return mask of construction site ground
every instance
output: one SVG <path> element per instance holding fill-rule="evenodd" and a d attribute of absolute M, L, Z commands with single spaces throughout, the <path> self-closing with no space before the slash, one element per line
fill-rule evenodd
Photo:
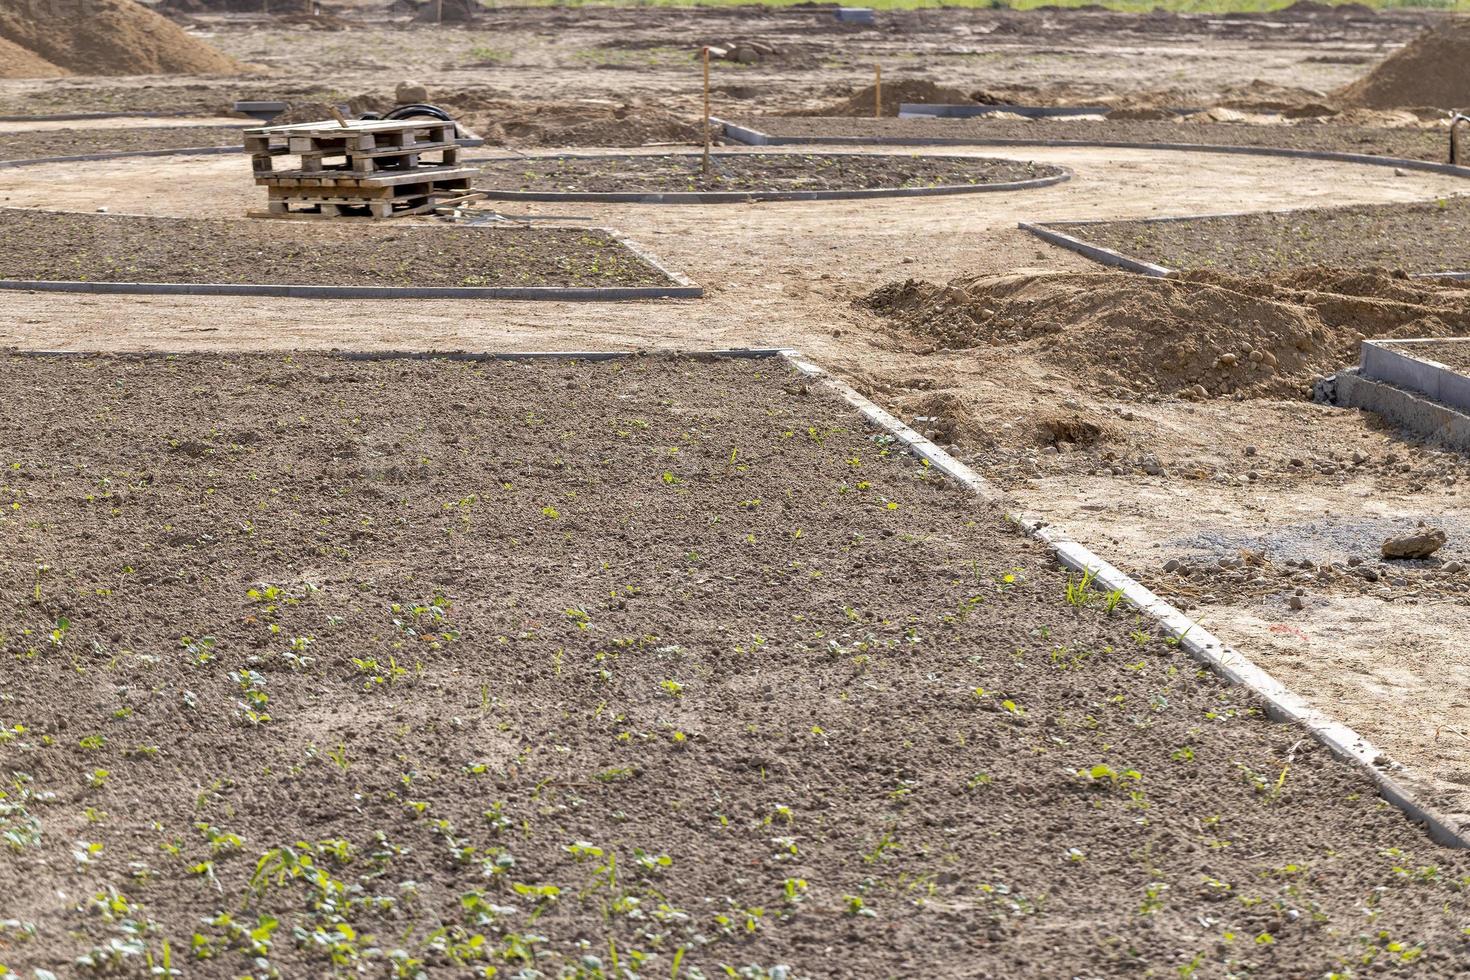
<path fill-rule="evenodd" d="M 0 292 L 0 346 L 26 349 L 254 351 L 299 349 L 650 350 L 753 346 L 798 348 L 903 417 L 939 417 L 953 428 L 958 453 L 1014 495 L 1020 509 L 1043 515 L 1148 583 L 1174 589 L 1164 564 L 1213 540 L 1222 554 L 1263 539 L 1313 563 L 1375 551 L 1385 531 L 1426 518 L 1447 527 L 1450 558 L 1470 556 L 1470 527 L 1458 491 L 1470 473 L 1463 456 L 1438 453 L 1364 415 L 1311 404 L 1305 396 L 1189 399 L 1106 396 L 1088 371 L 1062 366 L 1034 348 L 941 348 L 856 303 L 874 288 L 909 277 L 943 283 L 959 275 L 1099 272 L 1097 265 L 1017 230 L 1017 221 L 1124 220 L 1173 214 L 1430 200 L 1470 190 L 1464 178 L 1323 161 L 1138 150 L 1032 147 L 1002 155 L 1073 169 L 1071 182 L 1034 191 L 957 198 L 703 206 L 517 204 L 503 210 L 528 217 L 578 218 L 628 234 L 707 290 L 705 300 L 608 304 L 412 301 L 387 309 L 378 302 Z M 719 66 L 716 99 L 757 113 L 817 109 L 868 82 L 873 62 L 972 90 L 1008 86 L 1036 101 L 1066 101 L 1143 88 L 1208 98 L 1256 82 L 1324 91 L 1348 82 L 1427 22 L 1425 13 L 1310 20 L 937 11 L 897 15 L 883 32 L 838 29 L 790 12 L 638 10 L 493 12 L 477 29 L 406 29 L 380 24 L 323 32 L 252 17 L 202 18 L 199 31 L 226 52 L 265 69 L 242 79 L 0 81 L 0 100 L 41 113 L 99 107 L 131 111 L 189 108 L 213 118 L 233 100 L 292 90 L 344 97 L 383 90 L 383 79 L 402 74 L 431 86 L 430 97 L 476 88 L 477 98 L 574 107 L 617 131 L 616 109 L 693 115 L 700 95 L 693 46 L 734 32 L 792 52 L 756 66 Z M 1435 782 L 1437 803 L 1470 819 L 1470 654 L 1455 639 L 1470 629 L 1470 600 L 1455 573 L 1347 591 L 1309 575 L 1281 591 L 1235 589 L 1196 589 L 1192 614 L 1293 688 Z M 238 216 L 260 203 L 243 156 L 183 156 L 40 166 L 0 172 L 0 203 L 7 207 L 179 217 Z M 1103 439 L 1062 449 L 1037 434 L 1047 419 L 1078 412 L 1110 419 Z M 1364 461 L 1327 470 L 1328 456 L 1356 452 Z M 1110 463 L 1148 455 L 1157 473 Z M 1263 484 L 1244 477 L 1267 461 L 1275 476 Z M 369 17 L 348 9 L 349 25 Z"/>

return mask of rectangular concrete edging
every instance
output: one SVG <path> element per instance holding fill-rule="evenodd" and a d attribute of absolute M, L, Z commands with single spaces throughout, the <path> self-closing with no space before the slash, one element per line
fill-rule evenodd
<path fill-rule="evenodd" d="M 1349 368 L 1321 380 L 1314 386 L 1314 399 L 1320 403 L 1369 411 L 1425 439 L 1455 449 L 1470 450 L 1470 415 L 1435 401 L 1418 392 L 1383 381 L 1363 377 L 1358 368 Z"/>
<path fill-rule="evenodd" d="M 1383 382 L 1420 393 L 1432 401 L 1461 413 L 1470 412 L 1470 378 L 1442 363 L 1410 354 L 1395 348 L 1411 348 L 1417 344 L 1442 343 L 1438 337 L 1389 341 L 1364 340 L 1360 346 L 1360 376 L 1366 380 Z"/>
<path fill-rule="evenodd" d="M 1441 812 L 1417 799 L 1413 789 L 1395 774 L 1409 775 L 1358 733 L 1307 704 L 1259 667 L 1120 570 L 1037 517 L 1007 511 L 1007 517 L 1023 531 L 1047 545 L 1066 569 L 1094 574 L 1097 585 L 1109 590 L 1122 590 L 1123 597 L 1174 635 L 1182 649 L 1232 684 L 1243 687 L 1260 699 L 1270 717 L 1302 726 L 1337 757 L 1364 773 L 1376 786 L 1380 795 L 1416 823 L 1421 823 L 1436 842 L 1452 847 L 1470 847 L 1470 837 L 1462 833 Z M 878 428 L 886 430 L 916 455 L 984 500 L 1006 507 L 1011 503 L 992 484 L 900 420 L 792 349 L 757 348 L 682 352 L 687 357 L 779 358 L 801 374 L 822 381 Z M 560 352 L 449 352 L 384 350 L 328 352 L 349 360 L 431 359 L 482 361 L 555 359 L 608 360 L 637 356 L 641 351 Z M 96 356 L 171 357 L 218 352 L 9 351 L 24 356 Z"/>
<path fill-rule="evenodd" d="M 1265 671 L 1138 582 L 1043 520 L 1020 513 L 1008 513 L 1008 518 L 1027 533 L 1049 546 L 1063 565 L 1074 571 L 1094 574 L 1096 583 L 1106 590 L 1120 590 L 1129 602 L 1163 626 L 1194 659 L 1209 667 L 1232 684 L 1244 687 L 1261 700 L 1270 716 L 1302 726 L 1336 756 L 1369 776 L 1382 796 L 1416 822 L 1423 824 L 1433 839 L 1450 847 L 1470 847 L 1470 835 L 1461 832 L 1445 815 L 1417 799 L 1414 791 L 1398 774 L 1408 775 L 1401 765 L 1392 762 L 1363 736 L 1308 704 Z M 1010 502 L 988 481 L 895 417 L 793 351 L 783 351 L 782 356 L 804 375 L 821 378 L 875 425 L 890 432 L 918 456 L 984 499 L 1006 506 Z"/>
<path fill-rule="evenodd" d="M 451 287 L 344 286 L 269 284 L 103 282 L 52 280 L 0 280 L 0 290 L 103 294 L 178 295 L 235 295 L 314 299 L 453 299 L 595 302 L 704 298 L 704 289 L 686 276 L 667 267 L 662 260 L 632 239 L 610 228 L 590 225 L 586 230 L 599 231 L 615 241 L 633 256 L 669 281 L 669 285 L 598 287 L 531 286 Z M 421 233 L 434 233 L 434 226 L 410 225 L 401 227 Z M 493 226 L 486 224 L 466 224 L 471 228 L 481 228 L 493 234 Z M 129 217 L 125 213 L 111 217 Z"/>
<path fill-rule="evenodd" d="M 1059 246 L 1078 253 L 1099 263 L 1154 277 L 1170 277 L 1176 275 L 1175 270 L 1131 257 L 1106 247 L 1095 245 L 1042 224 L 1020 221 L 1018 228 Z"/>

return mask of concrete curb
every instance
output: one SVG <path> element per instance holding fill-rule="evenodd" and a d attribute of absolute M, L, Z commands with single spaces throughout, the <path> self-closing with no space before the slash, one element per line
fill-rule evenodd
<path fill-rule="evenodd" d="M 1154 277 L 1169 277 L 1177 274 L 1176 270 L 1135 259 L 1113 250 L 1088 243 L 1075 237 L 1040 224 L 1018 221 L 1018 228 L 1059 246 L 1081 254 L 1102 264 Z"/>
<path fill-rule="evenodd" d="M 1135 580 L 1039 518 L 1021 513 L 1010 513 L 1007 517 L 1025 532 L 1050 547 L 1064 566 L 1074 571 L 1093 574 L 1100 589 L 1119 590 L 1128 601 L 1174 636 L 1185 651 L 1228 681 L 1255 694 L 1273 718 L 1301 726 L 1339 758 L 1358 769 L 1373 781 L 1381 795 L 1415 822 L 1423 824 L 1432 838 L 1450 847 L 1470 847 L 1470 834 L 1460 831 L 1443 813 L 1418 798 L 1414 777 L 1357 732 L 1317 710 L 1239 652 L 1229 646 Z M 823 380 L 874 424 L 890 432 L 920 458 L 983 498 L 1008 507 L 1009 501 L 989 482 L 889 413 L 793 351 L 782 355 L 800 372 Z"/>
<path fill-rule="evenodd" d="M 939 185 L 930 187 L 800 191 L 615 192 L 590 192 L 520 191 L 474 188 L 492 200 L 562 202 L 576 201 L 587 202 L 656 204 L 707 204 L 834 200 L 893 197 L 915 197 L 990 192 L 1018 191 L 1055 185 L 1070 179 L 1074 174 L 1069 168 L 1059 167 L 1060 173 L 1051 176 L 992 184 L 960 185 Z M 595 159 L 608 160 L 635 159 L 629 156 L 586 154 L 555 154 L 539 157 L 527 157 L 527 161 L 566 159 Z M 827 154 L 827 156 L 868 156 L 863 154 Z M 716 156 L 742 156 L 746 154 L 716 154 Z M 698 154 L 682 153 L 675 155 L 693 157 Z M 979 159 L 983 158 L 955 157 L 955 159 Z"/>
<path fill-rule="evenodd" d="M 1267 156 L 1324 160 L 1408 169 L 1470 177 L 1470 167 L 1421 160 L 1334 151 L 1306 150 L 1289 148 L 1160 142 L 1063 140 L 991 138 L 805 137 L 780 137 L 718 119 L 712 119 L 712 124 L 721 126 L 726 136 L 748 145 L 770 146 L 783 145 L 962 146 L 1025 146 L 1055 148 L 1109 148 Z"/>
<path fill-rule="evenodd" d="M 181 155 L 215 155 L 244 152 L 241 146 L 214 146 L 212 147 L 201 147 L 128 151 L 0 161 L 0 169 L 4 169 L 51 164 L 79 162 L 102 161 L 129 158 L 136 158 Z"/>
<path fill-rule="evenodd" d="M 423 287 L 256 284 L 106 282 L 0 279 L 0 290 L 104 294 L 179 295 L 233 295 L 317 299 L 463 299 L 592 302 L 703 298 L 705 290 L 682 274 L 670 269 L 660 259 L 633 240 L 609 228 L 593 227 L 588 229 L 606 234 L 642 262 L 669 280 L 669 285 L 596 287 Z M 408 226 L 419 233 L 433 233 L 433 226 Z M 491 232 L 493 225 L 467 225 Z"/>
<path fill-rule="evenodd" d="M 1426 397 L 1420 393 L 1379 380 L 1364 377 L 1357 367 L 1341 371 L 1317 382 L 1314 388 L 1314 400 L 1320 403 L 1371 412 L 1428 441 L 1462 451 L 1470 449 L 1470 415 Z"/>

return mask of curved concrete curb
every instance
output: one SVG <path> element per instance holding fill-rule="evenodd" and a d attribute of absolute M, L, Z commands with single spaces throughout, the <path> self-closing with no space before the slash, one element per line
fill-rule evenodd
<path fill-rule="evenodd" d="M 169 149 L 138 150 L 27 159 L 0 161 L 0 169 L 5 169 L 49 164 L 113 160 L 118 159 L 180 155 L 212 155 L 243 152 L 243 146 L 213 146 Z"/>
<path fill-rule="evenodd" d="M 493 200 L 558 202 L 563 201 L 657 204 L 703 204 L 835 200 L 894 197 L 913 197 L 1024 190 L 1055 185 L 1070 179 L 1074 174 L 1068 167 L 1058 167 L 1059 173 L 1033 179 L 990 184 L 960 185 L 939 185 L 928 187 L 801 191 L 675 192 L 587 192 L 517 191 L 474 188 Z M 627 159 L 616 155 L 558 154 L 552 156 L 526 158 L 530 160 L 581 159 Z M 863 154 L 824 154 L 830 156 L 867 156 Z M 678 154 L 692 157 L 696 154 Z"/>
<path fill-rule="evenodd" d="M 1109 248 L 1091 243 L 1044 223 L 1023 222 L 1018 222 L 1018 228 L 1059 246 L 1078 253 L 1099 263 L 1154 277 L 1171 277 L 1179 275 L 1181 271 L 1133 257 Z M 1297 208 L 1293 209 L 1274 209 L 1257 212 L 1231 212 L 1132 219 L 1134 223 L 1145 224 L 1177 223 L 1208 219 L 1284 215 L 1322 208 Z M 1470 280 L 1470 271 L 1440 271 L 1408 274 L 1410 279 L 1449 279 L 1463 281 Z M 1057 223 L 1072 227 L 1080 227 L 1117 223 L 1117 220 L 1074 220 Z"/>
<path fill-rule="evenodd" d="M 181 295 L 230 295 L 342 300 L 349 299 L 430 299 L 527 300 L 585 302 L 704 298 L 703 288 L 667 266 L 657 257 L 632 240 L 606 228 L 588 228 L 606 234 L 642 262 L 670 281 L 668 285 L 646 286 L 576 287 L 547 286 L 457 287 L 341 286 L 274 284 L 102 282 L 51 280 L 20 280 L 0 279 L 0 290 L 103 294 Z M 433 227 L 418 226 L 415 230 L 432 234 Z"/>
<path fill-rule="evenodd" d="M 1470 836 L 1431 805 L 1421 800 L 1414 776 L 1354 730 L 1314 708 L 1258 666 L 1132 578 L 1040 518 L 1020 513 L 1009 513 L 1009 519 L 1028 534 L 1047 545 L 1066 568 L 1095 575 L 1094 581 L 1104 590 L 1120 590 L 1126 599 L 1176 638 L 1181 648 L 1232 684 L 1244 687 L 1258 697 L 1271 717 L 1300 726 L 1335 755 L 1369 777 L 1383 797 L 1417 823 L 1421 823 L 1437 842 L 1452 847 L 1470 847 Z M 874 424 L 890 432 L 912 452 L 981 497 L 1009 508 L 1010 501 L 985 479 L 898 419 L 792 350 L 783 354 L 801 373 L 822 379 Z"/>
<path fill-rule="evenodd" d="M 833 145 L 972 146 L 1072 148 L 1109 148 L 1267 156 L 1312 159 L 1391 167 L 1470 177 L 1470 167 L 1421 160 L 1334 151 L 1323 151 L 1286 148 L 1162 142 L 1107 141 L 987 138 L 810 137 L 778 137 L 721 120 L 712 119 L 712 124 L 721 126 L 726 135 L 742 143 L 759 146 L 794 145 Z"/>

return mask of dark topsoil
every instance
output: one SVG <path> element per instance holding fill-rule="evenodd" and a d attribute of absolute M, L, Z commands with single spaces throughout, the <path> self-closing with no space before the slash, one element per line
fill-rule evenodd
<path fill-rule="evenodd" d="M 193 283 L 397 286 L 634 286 L 667 284 L 669 279 L 605 233 L 597 230 L 388 226 L 363 221 L 350 223 L 162 218 L 0 209 L 0 279 Z"/>
<path fill-rule="evenodd" d="M 787 137 L 855 138 L 1058 140 L 1191 143 L 1228 146 L 1260 146 L 1368 154 L 1442 162 L 1448 159 L 1447 131 L 1405 128 L 1375 128 L 1325 123 L 1305 123 L 1290 125 L 1256 125 L 1237 123 L 1178 123 L 1166 121 L 1110 120 L 1104 121 L 862 118 L 765 116 L 729 120 L 768 134 Z"/>
<path fill-rule="evenodd" d="M 226 146 L 241 146 L 243 140 L 239 127 L 152 127 L 128 129 L 63 129 L 59 130 L 0 133 L 0 160 L 32 159 L 125 151 Z"/>
<path fill-rule="evenodd" d="M 1130 612 L 1063 600 L 1066 576 L 990 507 L 896 450 L 839 399 L 775 362 L 462 363 L 341 361 L 322 356 L 43 359 L 0 355 L 0 677 L 7 853 L 0 869 L 9 969 L 67 971 L 76 956 L 142 961 L 126 930 L 189 977 L 364 975 L 480 976 L 486 965 L 547 976 L 680 975 L 778 977 L 1166 975 L 1307 976 L 1392 965 L 1442 977 L 1469 971 L 1465 855 L 1441 849 L 1298 729 L 1265 721 L 1242 692 L 1217 682 Z M 122 952 L 88 953 L 115 938 Z"/>
<path fill-rule="evenodd" d="M 583 192 L 809 191 L 929 187 L 939 185 L 977 185 L 1029 180 L 1059 174 L 1058 167 L 995 158 L 873 154 L 743 153 L 711 155 L 711 173 L 703 174 L 700 154 L 680 154 L 653 156 L 563 157 L 475 162 L 484 174 L 476 186 L 507 190 Z"/>
<path fill-rule="evenodd" d="M 1376 268 L 1413 273 L 1470 270 L 1470 198 L 1456 197 L 1425 203 L 1369 205 L 1204 218 L 1184 221 L 1127 221 L 1071 225 L 1059 222 L 1051 227 L 1133 257 L 1177 269 L 1212 269 L 1243 274 L 1271 273 L 1316 266 L 1345 269 Z"/>

